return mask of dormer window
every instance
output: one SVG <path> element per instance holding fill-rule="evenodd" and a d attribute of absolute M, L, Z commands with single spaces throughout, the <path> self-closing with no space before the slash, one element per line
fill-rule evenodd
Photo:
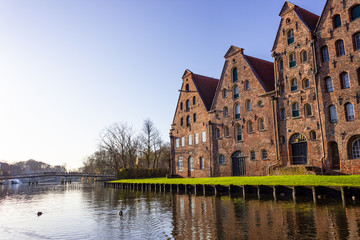
<path fill-rule="evenodd" d="M 287 33 L 287 41 L 288 45 L 292 44 L 294 41 L 294 33 L 293 29 L 290 29 Z"/>
<path fill-rule="evenodd" d="M 341 18 L 339 14 L 338 14 L 334 16 L 333 19 L 333 25 L 334 29 L 335 29 L 341 26 Z"/>

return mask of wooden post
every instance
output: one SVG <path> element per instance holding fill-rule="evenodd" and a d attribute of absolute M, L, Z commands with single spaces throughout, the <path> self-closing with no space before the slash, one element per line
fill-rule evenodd
<path fill-rule="evenodd" d="M 244 184 L 242 187 L 242 196 L 245 201 L 246 195 L 246 190 Z"/>
<path fill-rule="evenodd" d="M 292 188 L 292 195 L 294 203 L 296 203 L 296 190 L 294 185 Z"/>
<path fill-rule="evenodd" d="M 341 193 L 342 203 L 345 208 L 346 203 L 345 198 L 344 187 L 341 187 Z"/>
<path fill-rule="evenodd" d="M 314 205 L 315 204 L 317 203 L 316 195 L 316 191 L 315 187 L 312 187 L 312 192 Z"/>
<path fill-rule="evenodd" d="M 260 192 L 260 186 L 257 186 L 257 191 L 258 199 L 260 200 L 261 199 Z"/>
<path fill-rule="evenodd" d="M 276 190 L 276 186 L 273 186 L 273 195 L 274 201 L 277 201 Z"/>

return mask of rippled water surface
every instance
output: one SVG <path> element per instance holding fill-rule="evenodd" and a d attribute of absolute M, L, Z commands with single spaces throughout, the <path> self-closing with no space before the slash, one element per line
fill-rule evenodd
<path fill-rule="evenodd" d="M 290 200 L 282 201 L 264 200 L 223 197 L 186 195 L 177 194 L 129 191 L 109 188 L 104 188 L 101 184 L 91 185 L 85 185 L 73 183 L 68 185 L 0 185 L 0 239 L 360 239 L 360 209 L 358 205 L 349 204 L 345 207 L 339 202 L 316 205 L 309 201 L 294 203 Z M 40 217 L 36 216 L 39 211 L 44 212 Z M 123 216 L 118 215 L 119 210 L 123 210 Z"/>

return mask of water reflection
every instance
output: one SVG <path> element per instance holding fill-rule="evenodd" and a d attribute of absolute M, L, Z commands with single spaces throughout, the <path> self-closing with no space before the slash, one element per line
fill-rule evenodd
<path fill-rule="evenodd" d="M 343 207 L 341 203 L 335 202 L 315 205 L 310 201 L 301 202 L 264 200 L 233 198 L 226 196 L 219 197 L 131 191 L 108 188 L 104 188 L 100 185 L 90 185 L 73 184 L 69 185 L 43 185 L 35 186 L 19 185 L 0 186 L 0 239 L 360 239 L 360 207 L 356 205 L 350 205 Z M 35 214 L 39 211 L 43 211 L 43 215 L 39 217 Z M 123 216 L 118 215 L 119 210 L 123 210 Z"/>

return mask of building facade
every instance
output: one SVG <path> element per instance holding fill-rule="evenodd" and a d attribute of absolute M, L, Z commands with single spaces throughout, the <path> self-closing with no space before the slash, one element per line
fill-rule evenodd
<path fill-rule="evenodd" d="M 220 80 L 194 74 L 188 70 L 184 73 L 182 86 L 170 134 L 172 150 L 172 173 L 185 177 L 246 176 L 267 175 L 276 169 L 286 169 L 298 167 L 317 172 L 330 173 L 360 174 L 360 116 L 360 65 L 360 0 L 327 0 L 322 13 L 318 16 L 298 6 L 286 1 L 280 12 L 280 22 L 272 50 L 273 63 L 246 55 L 242 48 L 231 46 L 225 56 L 225 62 Z M 192 97 L 201 100 L 192 105 Z"/>

